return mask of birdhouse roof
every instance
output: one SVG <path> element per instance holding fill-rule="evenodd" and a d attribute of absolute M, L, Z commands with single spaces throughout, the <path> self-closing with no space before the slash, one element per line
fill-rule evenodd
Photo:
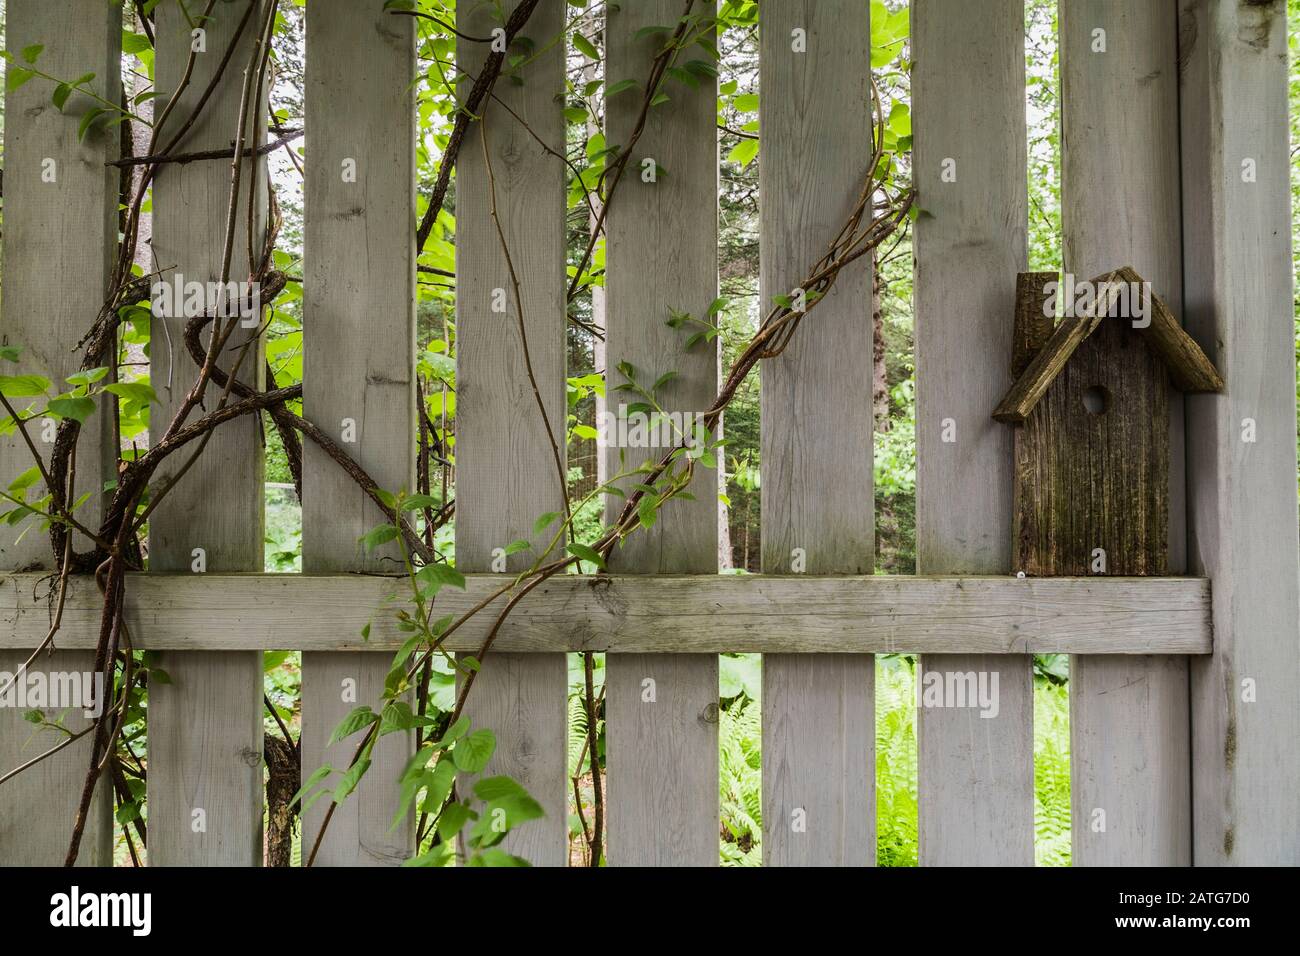
<path fill-rule="evenodd" d="M 1166 304 L 1131 267 L 1124 267 L 1091 280 L 1099 292 L 1096 304 L 1089 315 L 1064 317 L 995 409 L 992 418 L 1015 425 L 1024 421 L 1079 347 L 1111 313 L 1123 288 L 1132 283 L 1151 299 L 1146 310 L 1150 320 L 1146 327 L 1134 326 L 1168 370 L 1171 383 L 1184 392 L 1221 392 L 1225 384 L 1213 364 L 1193 339 L 1187 334 Z"/>

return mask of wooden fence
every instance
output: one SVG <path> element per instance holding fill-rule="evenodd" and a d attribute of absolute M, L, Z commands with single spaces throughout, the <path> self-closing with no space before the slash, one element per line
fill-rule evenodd
<path fill-rule="evenodd" d="M 912 0 L 914 174 L 922 213 L 914 231 L 918 473 L 917 577 L 873 577 L 870 265 L 852 265 L 783 355 L 762 366 L 763 576 L 717 577 L 716 472 L 700 469 L 694 502 L 678 501 L 616 555 L 608 577 L 551 579 L 509 618 L 470 698 L 470 716 L 499 736 L 490 771 L 515 775 L 548 812 L 507 837 L 507 848 L 539 864 L 567 864 L 566 651 L 607 651 L 608 859 L 611 865 L 718 863 L 718 652 L 763 652 L 763 855 L 770 866 L 874 863 L 874 652 L 919 652 L 922 671 L 998 673 L 1001 702 L 992 719 L 971 708 L 918 709 L 921 863 L 1032 865 L 1034 812 L 1031 652 L 1070 652 L 1075 864 L 1300 863 L 1300 676 L 1285 22 L 1283 0 L 1073 0 L 1061 4 L 1064 269 L 1086 276 L 1129 263 L 1171 304 L 1227 380 L 1226 394 L 1188 397 L 1171 414 L 1170 557 L 1174 578 L 1016 579 L 1012 565 L 1012 437 L 989 413 L 1008 385 L 1015 274 L 1027 266 L 1024 8 L 1020 0 Z M 330 461 L 307 445 L 303 502 L 304 575 L 261 576 L 262 433 L 252 417 L 226 425 L 151 521 L 150 573 L 131 579 L 128 618 L 137 647 L 160 650 L 172 683 L 150 687 L 148 759 L 149 863 L 258 866 L 262 852 L 262 650 L 302 649 L 303 774 L 351 752 L 326 740 L 343 713 L 340 684 L 355 681 L 358 701 L 377 700 L 399 634 L 383 601 L 397 586 L 356 543 L 380 513 Z M 305 414 L 338 440 L 348 418 L 359 440 L 348 449 L 386 488 L 412 487 L 414 421 L 414 23 L 371 2 L 311 0 L 306 13 Z M 469 589 L 441 596 L 451 614 L 494 588 L 493 550 L 532 534 L 534 518 L 561 505 L 549 441 L 562 442 L 565 407 L 565 171 L 505 109 L 490 109 L 457 169 L 458 466 L 456 552 Z M 790 291 L 837 230 L 856 196 L 869 146 L 866 0 L 764 0 L 761 6 L 762 302 Z M 664 325 L 670 307 L 702 314 L 717 294 L 717 89 L 707 80 L 652 115 L 636 152 L 669 172 L 652 184 L 631 176 L 607 219 L 607 363 L 630 362 L 646 382 L 676 370 L 663 398 L 670 409 L 705 410 L 718 389 L 718 356 Z M 79 143 L 76 120 L 51 107 L 48 87 L 34 81 L 6 94 L 3 341 L 26 345 L 25 369 L 63 379 L 107 286 L 118 199 L 114 136 L 96 130 Z M 69 77 L 93 70 L 99 95 L 117 97 L 121 11 L 98 0 L 8 0 L 7 49 L 44 43 L 43 69 Z M 217 275 L 231 171 L 225 162 L 163 166 L 154 191 L 153 251 L 162 266 L 199 279 Z M 0 864 L 61 862 L 87 761 L 88 737 L 0 788 Z M 413 824 L 388 829 L 409 738 L 385 736 L 366 781 L 330 824 L 319 860 L 329 864 L 396 863 L 411 851 Z M 49 546 L 36 534 L 16 543 L 0 548 L 0 670 L 13 670 L 46 634 Z M 563 144 L 564 51 L 543 49 L 497 94 L 544 142 Z M 646 75 L 657 41 L 637 31 L 681 16 L 681 0 L 626 0 L 606 18 L 609 78 Z M 183 320 L 155 322 L 152 377 L 167 421 L 196 372 L 182 344 Z M 57 641 L 59 667 L 89 670 L 100 608 L 92 582 L 75 582 Z M 239 71 L 231 71 L 178 149 L 227 148 L 239 114 Z M 533 373 L 554 434 L 548 437 L 525 374 L 517 313 L 495 314 L 490 299 L 511 282 L 491 216 L 492 191 L 517 272 Z M 175 89 L 192 43 L 177 4 L 157 7 L 157 88 Z M 200 96 L 249 0 L 224 0 L 185 96 Z M 14 709 L 0 710 L 0 771 L 27 760 L 40 745 Z M 103 790 L 81 850 L 83 864 L 111 863 L 109 797 Z M 608 102 L 608 141 L 625 142 L 637 118 L 635 96 Z M 544 0 L 527 32 L 558 35 L 566 4 Z M 494 27 L 482 6 L 463 2 L 459 29 L 477 37 Z M 0 474 L 28 468 L 17 440 L 4 438 Z M 84 452 L 78 484 L 95 488 L 110 475 Z M 453 650 L 476 651 L 485 623 L 458 631 Z M 265 103 L 248 115 L 249 138 L 265 136 Z M 461 44 L 465 67 L 476 70 L 483 46 Z M 324 803 L 306 815 L 304 841 L 319 829 Z M 206 573 L 192 574 L 194 548 L 205 550 Z"/>

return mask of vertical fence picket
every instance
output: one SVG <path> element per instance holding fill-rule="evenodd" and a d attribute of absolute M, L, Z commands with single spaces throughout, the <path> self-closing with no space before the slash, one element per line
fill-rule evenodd
<path fill-rule="evenodd" d="M 1072 0 L 1059 5 L 1063 167 L 1062 184 L 1063 268 L 1081 281 L 1130 264 L 1178 314 L 1182 313 L 1179 190 L 1176 9 L 1173 3 L 1116 4 L 1107 0 Z M 1074 865 L 1186 865 L 1190 863 L 1190 810 L 1187 659 L 1180 657 L 1117 655 L 1075 655 L 1070 663 L 1072 786 L 1072 858 Z M 1169 572 L 1182 573 L 1185 560 L 1182 400 L 1176 393 L 1170 396 Z"/>
<path fill-rule="evenodd" d="M 1300 667 L 1298 607 L 1295 382 L 1288 136 L 1286 5 L 1202 0 L 1182 0 L 1179 12 L 1182 156 L 1186 325 L 1223 374 L 1227 395 L 1192 395 L 1187 400 L 1190 570 L 1212 577 L 1215 653 L 1191 666 L 1193 858 L 1198 865 L 1295 865 L 1300 862 L 1300 753 L 1300 715 L 1293 684 Z"/>
<path fill-rule="evenodd" d="M 522 84 L 503 76 L 483 109 L 484 119 L 470 128 L 457 163 L 457 328 L 456 557 L 461 571 L 505 570 L 515 574 L 529 566 L 555 530 L 555 524 L 534 536 L 534 524 L 542 513 L 563 511 L 563 493 L 551 442 L 564 462 L 566 399 L 564 219 L 566 206 L 563 164 L 545 151 L 532 134 L 553 149 L 564 150 L 564 43 L 548 44 L 564 30 L 564 6 L 547 2 L 538 6 L 523 33 L 537 45 L 536 57 L 520 68 Z M 522 782 L 547 813 L 508 835 L 502 846 L 536 865 L 564 866 L 567 861 L 567 659 L 565 654 L 511 654 L 488 652 L 469 695 L 466 712 L 475 726 L 494 730 L 498 746 L 485 774 L 507 774 Z M 465 37 L 489 37 L 500 25 L 487 5 L 463 5 L 458 14 L 460 68 L 476 76 L 489 51 L 486 44 Z M 518 539 L 534 541 L 534 550 L 504 556 L 507 546 Z M 525 362 L 525 342 L 533 376 L 545 410 L 545 425 Z M 508 261 L 492 215 L 493 195 L 509 255 Z M 517 299 L 511 276 L 511 261 L 519 282 Z M 520 333 L 520 307 L 523 311 L 524 339 Z M 503 4 L 507 16 L 517 3 Z"/>
<path fill-rule="evenodd" d="M 870 258 L 848 266 L 785 351 L 762 368 L 763 571 L 822 573 L 873 573 L 872 386 L 867 370 L 872 352 Z M 859 195 L 871 152 L 869 10 L 856 0 L 777 0 L 761 7 L 761 311 L 769 309 L 774 296 L 789 295 L 840 229 Z M 803 655 L 767 654 L 763 660 L 763 853 L 767 865 L 870 865 L 874 860 L 874 655 Z M 802 28 L 807 47 L 796 51 L 791 36 Z"/>
<path fill-rule="evenodd" d="M 163 652 L 159 666 L 168 673 L 171 683 L 151 682 L 149 704 L 148 847 L 150 865 L 260 865 L 262 858 L 262 652 Z M 263 444 L 258 416 L 248 416 L 222 425 L 150 519 L 150 571 L 190 573 L 202 559 L 207 571 L 260 571 L 263 566 Z M 193 50 L 193 70 L 164 131 L 174 135 L 194 112 L 237 32 L 229 65 L 176 150 L 182 152 L 230 148 L 237 132 L 243 78 L 265 19 L 265 0 L 237 0 L 215 5 L 210 20 L 192 25 L 179 5 L 163 4 L 156 9 L 156 85 L 164 98 L 177 91 Z M 188 283 L 219 280 L 231 193 L 232 164 L 218 161 L 162 166 L 155 180 L 153 254 L 166 282 L 178 274 Z M 198 368 L 185 347 L 186 317 L 155 318 L 151 347 L 151 375 L 160 403 L 153 408 L 152 436 L 156 441 L 198 377 Z M 250 188 L 259 191 L 254 212 L 259 227 L 265 211 L 265 163 L 245 160 L 235 227 L 230 281 L 248 279 L 247 202 Z M 252 345 L 240 368 L 239 378 L 260 387 L 264 378 L 261 343 Z M 264 97 L 247 111 L 246 134 L 250 146 L 265 140 L 266 112 Z M 155 476 L 153 487 L 164 488 L 192 456 L 182 450 L 167 460 Z M 226 369 L 254 329 L 235 328 L 220 364 Z M 222 390 L 210 384 L 206 393 L 209 410 L 218 402 Z"/>
<path fill-rule="evenodd" d="M 414 362 L 414 18 L 384 12 L 379 6 L 359 12 L 352 0 L 314 0 L 306 12 L 305 122 L 311 138 L 305 164 L 304 249 L 304 413 L 351 454 L 385 491 L 413 490 L 415 417 Z M 394 574 L 403 569 L 396 543 L 364 554 L 358 539 L 385 519 L 370 498 L 319 447 L 307 442 L 303 458 L 303 568 L 305 573 L 368 572 Z M 412 735 L 399 731 L 382 737 L 373 749 L 372 764 L 355 793 L 334 812 L 315 861 L 317 865 L 399 865 L 413 850 L 413 815 L 393 824 L 399 798 L 398 779 L 412 751 Z M 321 765 L 348 766 L 358 737 L 326 746 L 335 726 L 357 705 L 377 706 L 392 659 L 385 653 L 304 653 L 302 665 L 303 779 Z M 303 831 L 304 858 L 310 853 L 330 801 L 322 798 L 308 810 Z"/>
<path fill-rule="evenodd" d="M 61 392 L 65 377 L 77 371 L 81 356 L 74 348 L 95 319 L 109 286 L 112 255 L 116 247 L 117 170 L 104 164 L 117 157 L 119 127 L 98 127 L 78 142 L 78 118 L 96 103 L 78 93 L 60 111 L 51 103 L 52 86 L 38 77 L 6 91 L 5 112 L 4 288 L 0 343 L 22 347 L 21 361 L 4 369 L 4 374 L 33 374 L 49 378 Z M 11 0 L 7 5 L 6 48 L 13 52 L 9 72 L 28 64 L 19 52 L 42 44 L 35 66 L 50 75 L 73 77 L 94 71 L 93 91 L 111 101 L 117 99 L 121 28 L 120 9 L 106 4 L 90 17 L 76 0 Z M 0 786 L 0 860 L 5 865 L 54 865 L 64 862 L 89 761 L 90 735 Z M 56 730 L 38 730 L 24 720 L 23 707 L 0 707 L 0 773 L 7 773 L 59 743 L 64 736 Z M 82 428 L 73 498 L 102 486 L 112 451 L 108 420 L 102 408 Z M 49 538 L 29 522 L 0 531 L 0 569 L 55 569 Z M 99 785 L 81 844 L 79 862 L 85 865 L 111 865 L 110 789 Z M 18 433 L 0 439 L 0 485 L 6 486 L 35 463 Z M 61 650 L 34 663 L 31 672 L 94 671 L 94 653 Z M 0 651 L 0 672 L 13 675 L 30 657 L 30 651 Z M 101 510 L 97 494 L 76 515 L 87 527 L 98 527 Z M 42 441 L 42 421 L 27 426 L 46 463 L 54 445 Z M 89 723 L 75 707 L 63 722 L 74 733 Z M 40 482 L 27 492 L 30 499 L 45 494 Z M 10 399 L 20 413 L 30 400 Z M 77 549 L 89 547 L 85 537 L 76 536 Z"/>
<path fill-rule="evenodd" d="M 912 0 L 914 174 L 922 213 L 915 228 L 915 326 L 917 381 L 917 572 L 923 574 L 993 574 L 1010 572 L 1012 447 L 1011 431 L 989 415 L 1011 381 L 1009 367 L 1016 273 L 1026 268 L 1027 197 L 1023 3 L 1019 0 Z M 954 673 L 998 676 L 996 717 L 986 718 L 974 707 L 917 707 L 920 859 L 923 864 L 1031 865 L 1033 861 L 1033 757 L 1031 664 L 1027 656 L 926 655 L 919 660 L 917 679 Z"/>
<path fill-rule="evenodd" d="M 646 389 L 668 372 L 677 373 L 656 395 L 667 412 L 703 412 L 715 400 L 718 372 L 716 342 L 685 349 L 688 332 L 666 325 L 672 308 L 704 318 L 717 290 L 717 184 L 716 79 L 705 76 L 694 89 L 677 82 L 667 88 L 671 101 L 651 109 L 607 218 L 606 370 L 610 412 L 640 399 L 613 389 L 624 380 L 617 365 L 627 361 Z M 609 781 L 609 862 L 616 865 L 716 865 L 718 861 L 718 665 L 716 655 L 609 654 L 606 662 Z M 699 466 L 691 489 L 696 499 L 668 502 L 653 528 L 637 530 L 614 556 L 614 570 L 643 573 L 715 573 L 717 569 L 717 475 Z M 606 86 L 634 78 L 638 87 L 610 98 L 607 107 L 607 140 L 611 146 L 627 145 L 636 124 L 652 62 L 668 37 L 660 31 L 637 37 L 645 27 L 675 27 L 684 9 L 680 0 L 647 0 L 608 12 Z M 607 447 L 609 476 L 661 455 L 662 449 Z M 708 58 L 701 48 L 698 55 L 686 50 L 681 59 Z M 623 502 L 615 497 L 609 507 L 617 514 Z"/>

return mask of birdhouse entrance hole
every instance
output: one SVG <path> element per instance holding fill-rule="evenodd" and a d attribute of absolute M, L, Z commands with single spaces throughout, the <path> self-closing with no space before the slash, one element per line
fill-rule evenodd
<path fill-rule="evenodd" d="M 1082 396 L 1084 408 L 1089 414 L 1099 416 L 1105 414 L 1109 409 L 1111 402 L 1111 394 L 1107 389 L 1101 386 L 1091 386 L 1084 391 Z"/>

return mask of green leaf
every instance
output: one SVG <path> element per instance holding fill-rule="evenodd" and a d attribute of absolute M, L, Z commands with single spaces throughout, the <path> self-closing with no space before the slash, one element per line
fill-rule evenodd
<path fill-rule="evenodd" d="M 620 94 L 629 90 L 638 88 L 638 84 L 636 80 L 632 79 L 625 79 L 606 88 L 606 100 L 610 99 Z"/>
<path fill-rule="evenodd" d="M 370 757 L 362 757 L 344 773 L 333 794 L 333 801 L 340 804 L 353 792 L 371 763 Z"/>
<path fill-rule="evenodd" d="M 6 361 L 15 362 L 19 361 L 21 353 L 21 347 L 14 345 L 5 345 L 0 347 L 0 358 Z"/>
<path fill-rule="evenodd" d="M 335 727 L 328 744 L 336 743 L 373 724 L 381 718 L 367 705 L 360 705 L 355 708 Z"/>
<path fill-rule="evenodd" d="M 469 734 L 457 741 L 451 752 L 456 768 L 467 773 L 477 773 L 482 771 L 493 754 L 496 744 L 494 733 L 489 729 L 483 728 Z"/>
<path fill-rule="evenodd" d="M 34 64 L 44 49 L 44 44 L 32 44 L 22 49 L 21 54 L 24 61 L 29 64 Z"/>
<path fill-rule="evenodd" d="M 528 796 L 527 790 L 511 777 L 503 775 L 484 778 L 474 783 L 473 791 L 475 796 L 484 801 L 491 801 L 511 797 Z"/>
<path fill-rule="evenodd" d="M 532 546 L 530 542 L 526 540 L 520 539 L 510 543 L 505 547 L 504 552 L 507 556 L 524 551 L 529 550 Z"/>
<path fill-rule="evenodd" d="M 11 64 L 7 70 L 6 81 L 6 90 L 13 91 L 18 89 L 36 75 L 32 70 L 16 66 Z"/>
<path fill-rule="evenodd" d="M 646 495 L 639 500 L 637 509 L 641 523 L 645 528 L 649 528 L 653 527 L 657 519 L 656 507 L 657 505 L 657 497 L 650 495 Z"/>
<path fill-rule="evenodd" d="M 0 393 L 6 397 L 23 397 L 44 395 L 51 386 L 51 382 L 47 379 L 36 375 L 20 375 L 18 376 L 0 376 Z"/>
<path fill-rule="evenodd" d="M 404 499 L 401 504 L 401 512 L 407 512 L 416 510 L 431 509 L 436 510 L 441 507 L 440 503 L 431 496 L 422 494 L 415 494 Z"/>
<path fill-rule="evenodd" d="M 437 764 L 431 773 L 426 776 L 426 792 L 421 804 L 421 811 L 428 813 L 437 813 L 449 795 L 455 780 L 456 769 L 452 760 L 442 759 Z"/>
<path fill-rule="evenodd" d="M 520 857 L 512 855 L 497 847 L 493 847 L 484 850 L 470 858 L 467 865 L 473 867 L 532 867 L 528 861 Z"/>
<path fill-rule="evenodd" d="M 85 138 L 95 123 L 101 119 L 108 111 L 102 108 L 96 107 L 88 110 L 83 116 L 78 128 L 78 138 L 79 142 L 85 139 Z"/>
<path fill-rule="evenodd" d="M 80 397 L 60 396 L 50 400 L 48 404 L 48 410 L 64 419 L 72 419 L 82 424 L 95 412 L 95 401 L 88 397 Z"/>
<path fill-rule="evenodd" d="M 465 716 L 461 716 L 447 730 L 441 739 L 434 745 L 436 749 L 444 749 L 456 741 L 467 732 L 470 726 L 470 722 L 469 718 Z"/>
<path fill-rule="evenodd" d="M 135 55 L 151 48 L 148 38 L 143 34 L 139 34 L 124 30 L 122 40 L 122 51 L 129 55 Z"/>
<path fill-rule="evenodd" d="M 579 542 L 571 542 L 566 546 L 566 550 L 570 553 L 585 561 L 592 563 L 598 568 L 603 570 L 605 566 L 605 562 L 599 553 L 589 546 Z"/>
<path fill-rule="evenodd" d="M 389 523 L 375 527 L 360 538 L 365 550 L 370 551 L 395 539 L 398 534 L 397 528 Z"/>
<path fill-rule="evenodd" d="M 143 405 L 158 403 L 159 399 L 151 385 L 145 382 L 119 382 L 105 385 L 103 390 L 131 401 L 136 401 Z"/>
<path fill-rule="evenodd" d="M 99 367 L 75 373 L 64 380 L 68 383 L 75 386 L 92 384 L 107 376 L 109 369 L 106 367 Z"/>
<path fill-rule="evenodd" d="M 38 482 L 41 478 L 40 470 L 38 466 L 33 465 L 32 467 L 25 471 L 9 485 L 8 490 L 16 496 Z"/>
<path fill-rule="evenodd" d="M 438 843 L 426 852 L 404 861 L 401 865 L 405 867 L 444 867 L 450 863 L 454 854 L 454 843 L 449 841 Z"/>
<path fill-rule="evenodd" d="M 489 802 L 477 823 L 471 830 L 470 839 L 471 844 L 480 847 L 487 847 L 500 842 L 510 830 L 522 823 L 545 816 L 545 811 L 535 799 L 525 793 L 520 795 L 512 795 Z"/>
<path fill-rule="evenodd" d="M 324 765 L 312 773 L 302 786 L 293 796 L 290 801 L 290 805 L 300 802 L 302 798 L 326 778 L 330 773 L 335 772 L 335 768 L 329 765 Z"/>
<path fill-rule="evenodd" d="M 589 58 L 597 61 L 601 58 L 595 45 L 589 39 L 579 32 L 575 32 L 573 36 L 573 40 L 575 48 Z"/>
<path fill-rule="evenodd" d="M 456 836 L 469 820 L 477 818 L 477 814 L 466 803 L 454 802 L 445 807 L 437 820 L 437 831 L 443 840 L 450 841 Z"/>
<path fill-rule="evenodd" d="M 455 569 L 452 565 L 443 562 L 426 565 L 416 574 L 416 580 L 425 586 L 425 598 L 432 597 L 445 585 L 453 586 L 463 590 L 466 586 L 466 581 L 464 575 Z"/>
<path fill-rule="evenodd" d="M 742 139 L 728 153 L 728 160 L 739 164 L 743 167 L 747 167 L 757 155 L 759 150 L 759 141 L 755 139 Z"/>
<path fill-rule="evenodd" d="M 534 524 L 533 531 L 534 535 L 539 535 L 544 531 L 557 519 L 561 517 L 560 512 L 546 512 L 538 517 Z"/>

